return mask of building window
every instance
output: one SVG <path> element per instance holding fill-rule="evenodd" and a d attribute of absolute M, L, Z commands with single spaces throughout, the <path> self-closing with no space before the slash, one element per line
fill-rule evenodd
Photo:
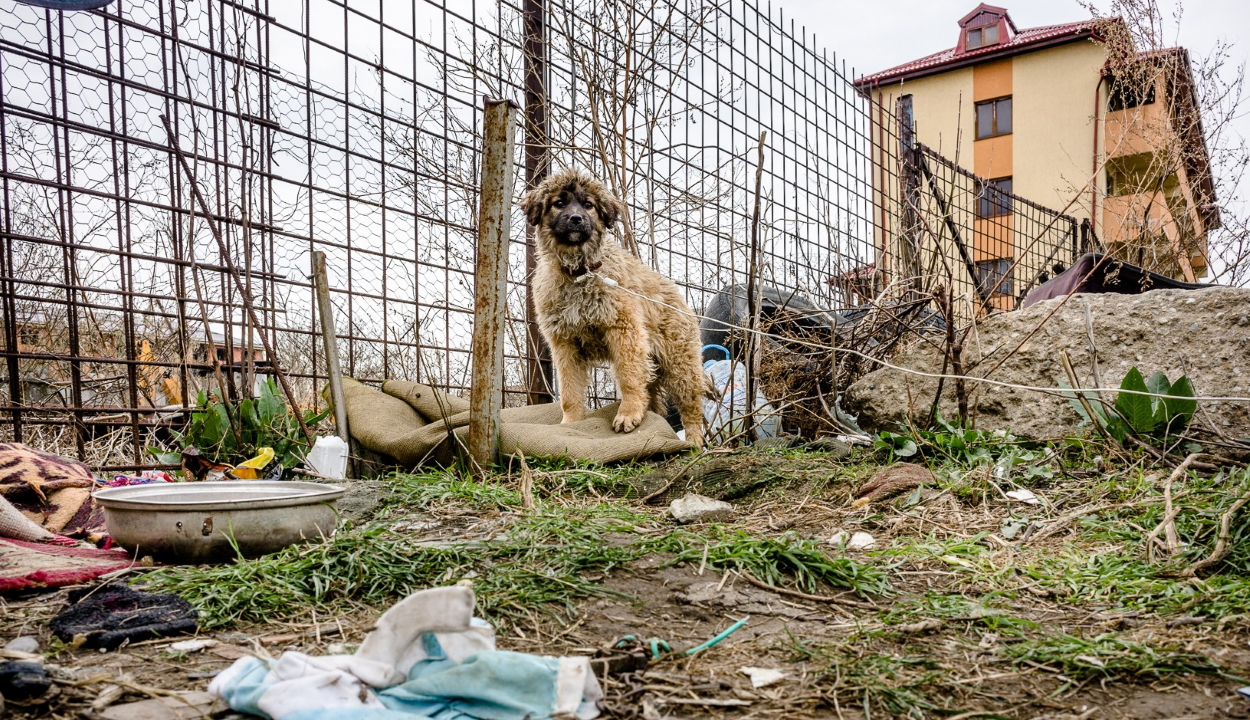
<path fill-rule="evenodd" d="M 1010 134 L 1012 130 L 1012 97 L 1005 97 L 976 104 L 976 139 L 981 139 Z"/>
<path fill-rule="evenodd" d="M 996 44 L 998 43 L 998 27 L 996 24 L 968 30 L 965 47 L 966 50 L 970 50 Z"/>
<path fill-rule="evenodd" d="M 982 292 L 1004 295 L 1013 295 L 1012 258 L 1000 258 L 976 262 L 978 284 Z"/>
<path fill-rule="evenodd" d="M 1153 77 L 1147 78 L 1112 79 L 1110 83 L 1108 103 L 1109 110 L 1114 111 L 1155 103 L 1155 85 Z"/>
<path fill-rule="evenodd" d="M 1010 214 L 1013 208 L 1012 203 L 1012 178 L 1009 177 L 985 181 L 981 186 L 977 207 L 977 217 L 987 218 Z"/>

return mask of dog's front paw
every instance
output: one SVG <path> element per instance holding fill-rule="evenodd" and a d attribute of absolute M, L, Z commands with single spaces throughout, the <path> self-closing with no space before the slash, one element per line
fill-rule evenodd
<path fill-rule="evenodd" d="M 584 419 L 585 415 L 585 410 L 580 411 L 564 411 L 561 422 L 563 424 L 568 424 L 578 422 Z"/>
<path fill-rule="evenodd" d="M 616 432 L 625 433 L 631 432 L 641 424 L 644 413 L 627 414 L 623 412 L 618 412 L 613 421 L 613 427 Z"/>

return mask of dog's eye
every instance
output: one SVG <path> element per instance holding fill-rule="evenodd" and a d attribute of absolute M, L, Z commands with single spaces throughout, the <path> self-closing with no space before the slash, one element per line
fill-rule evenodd
<path fill-rule="evenodd" d="M 563 208 L 566 204 L 567 203 L 563 200 L 558 200 L 553 203 L 553 207 L 559 208 Z"/>
<path fill-rule="evenodd" d="M 586 202 L 585 204 L 584 202 L 584 207 L 589 210 L 594 210 L 595 206 L 591 203 L 590 202 Z"/>

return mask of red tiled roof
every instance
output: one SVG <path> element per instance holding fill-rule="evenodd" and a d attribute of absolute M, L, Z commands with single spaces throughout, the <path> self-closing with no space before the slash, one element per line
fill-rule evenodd
<path fill-rule="evenodd" d="M 1086 20 L 1077 22 L 1023 29 L 1006 42 L 957 54 L 957 48 L 950 48 L 889 69 L 861 77 L 855 82 L 856 86 L 863 88 L 867 86 L 892 82 L 910 77 L 931 74 L 947 65 L 979 58 L 987 59 L 1000 55 L 1015 54 L 1025 47 L 1049 41 L 1062 41 L 1066 36 L 1074 39 L 1090 35 L 1098 21 Z"/>

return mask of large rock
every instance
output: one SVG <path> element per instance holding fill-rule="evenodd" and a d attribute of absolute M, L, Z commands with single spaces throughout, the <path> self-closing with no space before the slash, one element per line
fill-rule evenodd
<path fill-rule="evenodd" d="M 1117 387 L 1129 369 L 1135 365 L 1145 377 L 1162 370 L 1174 381 L 1187 370 L 1199 396 L 1250 396 L 1250 290 L 1221 287 L 1194 291 L 1157 290 L 1138 295 L 1081 295 L 1042 302 L 1024 310 L 992 316 L 980 322 L 964 347 L 965 373 L 1019 385 L 1055 387 L 1064 376 L 1059 353 L 1066 349 L 1082 387 L 1094 387 L 1086 312 L 1089 308 L 1099 370 L 1104 387 Z M 1066 400 L 1059 396 L 968 381 L 970 413 L 980 429 L 1009 429 L 1018 436 L 1041 439 L 1072 434 L 1080 420 Z M 927 417 L 937 388 L 937 380 L 885 367 L 864 377 L 846 390 L 845 406 L 865 428 L 895 429 L 907 414 L 917 421 Z M 1228 436 L 1250 437 L 1250 403 L 1208 402 L 1201 405 Z M 942 350 L 923 343 L 900 355 L 893 365 L 938 374 L 942 367 Z M 952 381 L 946 380 L 940 410 L 947 419 L 957 415 Z M 990 371 L 1020 344 L 1024 344 L 997 369 Z"/>

